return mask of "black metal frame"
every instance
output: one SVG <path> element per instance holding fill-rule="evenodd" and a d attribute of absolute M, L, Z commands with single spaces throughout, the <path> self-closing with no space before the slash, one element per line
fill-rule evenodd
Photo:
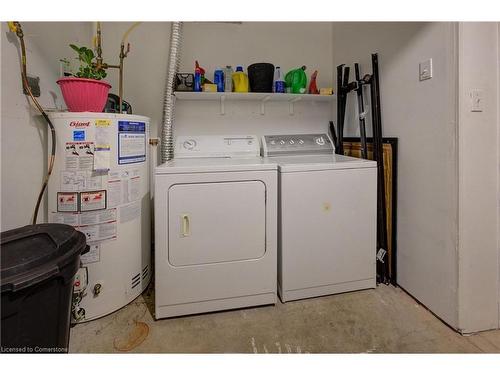
<path fill-rule="evenodd" d="M 387 233 L 385 224 L 386 220 L 384 186 L 385 186 L 384 175 L 382 140 L 382 126 L 380 104 L 380 90 L 378 64 L 378 54 L 371 54 L 372 66 L 372 75 L 366 75 L 360 80 L 359 68 L 359 64 L 355 64 L 356 74 L 356 80 L 349 83 L 349 76 L 350 68 L 344 64 L 337 66 L 337 138 L 336 153 L 343 154 L 343 134 L 346 108 L 347 96 L 350 91 L 356 91 L 358 99 L 358 107 L 360 110 L 360 129 L 362 148 L 362 152 L 367 156 L 366 143 L 366 136 L 364 116 L 364 107 L 362 93 L 363 86 L 369 84 L 372 114 L 373 151 L 374 159 L 377 163 L 377 255 L 380 249 L 387 251 Z M 388 283 L 388 262 L 383 262 L 378 258 L 377 267 L 377 280 L 380 282 Z"/>
<path fill-rule="evenodd" d="M 385 137 L 381 139 L 383 144 L 390 144 L 392 149 L 392 200 L 392 218 L 391 222 L 393 235 L 391 239 L 392 258 L 390 283 L 397 286 L 397 253 L 398 255 L 397 246 L 397 203 L 398 187 L 397 183 L 398 175 L 398 138 L 394 137 Z M 344 142 L 361 142 L 361 137 L 344 137 Z M 366 138 L 367 144 L 373 143 L 373 137 Z"/>
<path fill-rule="evenodd" d="M 368 157 L 365 120 L 364 102 L 363 95 L 363 85 L 359 85 L 355 90 L 357 94 L 358 101 L 359 123 L 360 132 L 361 152 L 362 158 L 367 159 Z M 360 80 L 359 64 L 355 62 L 355 77 L 357 82 L 361 81 Z"/>

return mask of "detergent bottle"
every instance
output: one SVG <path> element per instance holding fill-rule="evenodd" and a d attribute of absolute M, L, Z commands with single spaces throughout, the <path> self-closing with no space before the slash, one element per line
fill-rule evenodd
<path fill-rule="evenodd" d="M 307 81 L 307 77 L 305 72 L 306 66 L 301 67 L 290 71 L 285 75 L 285 81 L 287 88 L 291 93 L 298 94 L 302 94 L 306 93 Z"/>
<path fill-rule="evenodd" d="M 248 92 L 249 90 L 249 82 L 247 74 L 244 73 L 243 70 L 242 66 L 237 66 L 235 71 L 232 75 L 232 77 L 234 92 Z"/>

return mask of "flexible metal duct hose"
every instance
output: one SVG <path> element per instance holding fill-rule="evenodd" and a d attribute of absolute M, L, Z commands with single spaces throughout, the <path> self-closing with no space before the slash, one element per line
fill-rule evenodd
<path fill-rule="evenodd" d="M 173 158 L 173 134 L 172 127 L 174 119 L 175 99 L 173 95 L 174 91 L 175 75 L 179 68 L 180 60 L 180 51 L 182 40 L 182 22 L 173 22 L 171 29 L 170 51 L 166 85 L 164 97 L 163 121 L 161 135 L 161 161 L 164 162 Z"/>

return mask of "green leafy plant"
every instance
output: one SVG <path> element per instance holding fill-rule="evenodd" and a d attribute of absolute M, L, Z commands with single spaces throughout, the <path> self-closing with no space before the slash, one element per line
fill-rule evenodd
<path fill-rule="evenodd" d="M 105 78 L 107 74 L 105 70 L 101 66 L 98 70 L 96 63 L 94 62 L 95 56 L 93 50 L 86 47 L 85 46 L 79 47 L 71 43 L 70 46 L 78 55 L 77 59 L 80 63 L 79 70 L 72 75 L 79 78 L 85 78 L 99 80 Z M 69 62 L 65 59 L 60 60 L 66 64 Z"/>

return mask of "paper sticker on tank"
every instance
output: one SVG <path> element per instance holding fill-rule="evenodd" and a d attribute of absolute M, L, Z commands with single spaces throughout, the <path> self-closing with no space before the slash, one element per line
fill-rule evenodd
<path fill-rule="evenodd" d="M 112 135 L 112 128 L 110 120 L 102 119 L 101 120 L 97 119 L 95 122 L 95 139 L 96 147 L 110 147 L 111 143 Z"/>
<path fill-rule="evenodd" d="M 86 176 L 86 171 L 61 171 L 60 186 L 61 190 L 70 191 L 79 191 L 84 189 Z"/>
<path fill-rule="evenodd" d="M 92 171 L 87 171 L 86 177 L 85 180 L 85 186 L 84 190 L 98 190 L 102 189 L 103 185 L 103 179 L 106 175 L 106 174 L 102 172 Z"/>
<path fill-rule="evenodd" d="M 118 123 L 118 164 L 128 164 L 142 162 L 146 161 L 146 127 L 144 122 L 120 121 Z"/>
<path fill-rule="evenodd" d="M 111 239 L 115 239 L 117 232 L 117 224 L 116 220 L 111 222 L 103 223 L 96 225 L 81 226 L 77 229 L 86 235 L 87 243 L 92 243 L 97 241 L 101 241 Z"/>
<path fill-rule="evenodd" d="M 89 171 L 78 171 L 66 170 L 61 172 L 60 185 L 60 189 L 66 191 L 97 190 L 102 188 L 102 179 L 104 175 L 102 173 Z"/>
<path fill-rule="evenodd" d="M 77 212 L 78 210 L 78 193 L 70 192 L 57 192 L 57 211 L 60 212 Z"/>
<path fill-rule="evenodd" d="M 94 146 L 93 142 L 66 142 L 65 147 L 65 169 L 68 170 L 74 169 L 85 170 L 92 170 L 94 162 Z"/>
<path fill-rule="evenodd" d="M 100 261 L 100 244 L 92 244 L 88 246 L 90 247 L 89 251 L 85 254 L 81 255 L 80 259 L 81 259 L 82 264 L 87 265 L 85 264 L 95 263 Z"/>
<path fill-rule="evenodd" d="M 119 178 L 114 180 L 108 180 L 107 188 L 108 200 L 108 207 L 116 207 L 120 205 L 121 203 L 121 193 L 122 189 L 121 186 L 122 182 Z"/>
<path fill-rule="evenodd" d="M 140 197 L 140 176 L 135 176 L 130 178 L 129 182 L 128 191 L 128 200 L 132 202 L 138 200 Z"/>
<path fill-rule="evenodd" d="M 59 213 L 55 212 L 51 212 L 49 216 L 49 222 L 53 223 L 57 223 L 70 225 L 75 227 L 79 225 L 79 216 L 77 213 L 71 212 L 65 213 L 63 212 Z"/>
<path fill-rule="evenodd" d="M 112 221 L 116 221 L 116 209 L 114 208 L 112 209 L 102 210 L 98 211 L 84 212 L 79 215 L 79 225 L 93 225 Z"/>
<path fill-rule="evenodd" d="M 81 212 L 98 210 L 102 210 L 106 208 L 106 190 L 98 190 L 100 191 L 82 192 L 80 194 L 80 210 Z"/>
<path fill-rule="evenodd" d="M 111 146 L 113 133 L 112 131 L 111 120 L 103 119 L 96 119 L 95 122 L 95 147 L 94 170 L 109 170 L 110 166 L 111 158 Z"/>
<path fill-rule="evenodd" d="M 111 151 L 110 147 L 96 147 L 95 150 L 94 164 L 93 169 L 96 170 L 101 171 L 105 171 L 109 170 L 111 163 Z"/>
<path fill-rule="evenodd" d="M 141 198 L 141 178 L 139 169 L 133 169 L 131 170 L 114 170 L 110 171 L 108 176 L 109 178 L 107 186 L 108 197 L 108 207 L 115 207 L 135 201 Z"/>
<path fill-rule="evenodd" d="M 94 160 L 94 147 L 93 143 L 87 143 L 83 144 L 79 144 L 79 167 L 77 167 L 81 170 L 93 170 Z"/>

